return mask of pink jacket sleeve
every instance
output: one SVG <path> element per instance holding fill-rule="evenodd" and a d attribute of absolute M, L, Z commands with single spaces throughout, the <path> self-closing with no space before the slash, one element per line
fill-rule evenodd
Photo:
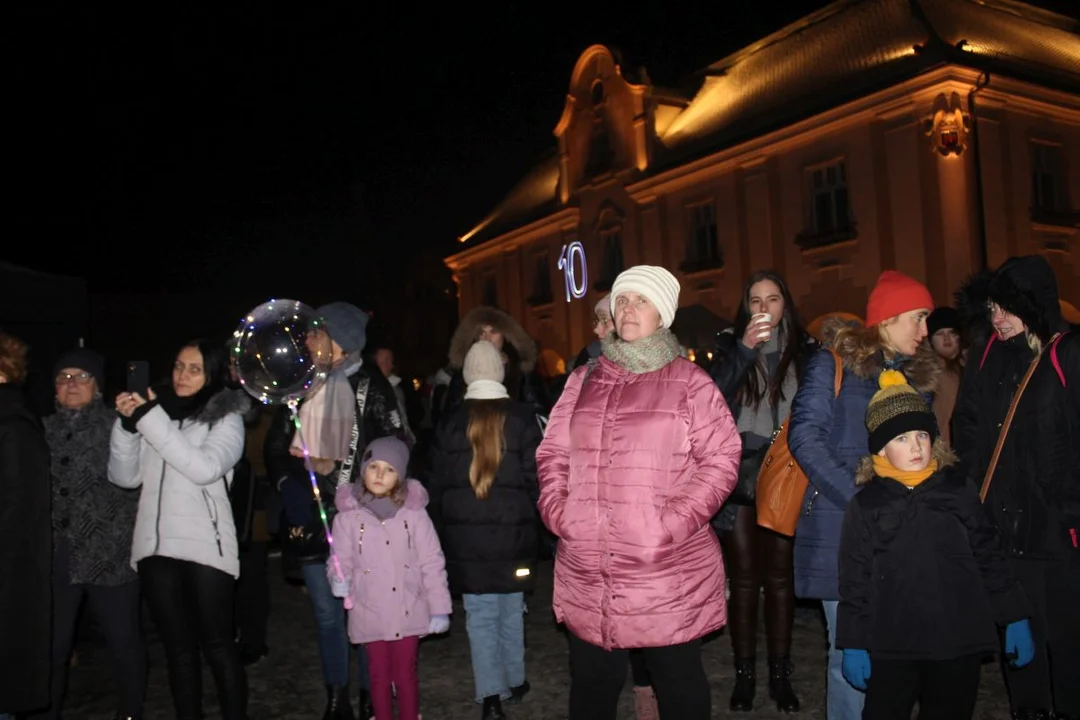
<path fill-rule="evenodd" d="M 583 365 L 571 374 L 558 401 L 550 414 L 544 437 L 536 453 L 538 481 L 540 488 L 538 508 L 544 524 L 555 536 L 561 536 L 561 523 L 569 491 L 570 443 L 570 422 L 588 367 Z"/>
<path fill-rule="evenodd" d="M 735 487 L 742 448 L 742 442 L 733 418 L 720 392 L 709 376 L 703 371 L 694 371 L 691 375 L 687 390 L 690 421 L 689 433 L 690 457 L 694 466 L 690 477 L 673 493 L 662 510 L 661 521 L 676 543 L 686 540 L 709 522 Z"/>
<path fill-rule="evenodd" d="M 416 519 L 416 540 L 423 582 L 430 615 L 452 615 L 452 603 L 449 590 L 444 554 L 434 526 L 427 513 L 422 510 L 415 513 Z"/>
<path fill-rule="evenodd" d="M 333 520 L 331 531 L 333 538 L 333 553 L 328 559 L 326 565 L 327 578 L 333 580 L 334 574 L 339 567 L 342 576 L 348 583 L 350 587 L 350 596 L 343 599 L 345 608 L 352 609 L 353 603 L 352 593 L 354 573 L 356 563 L 354 530 L 345 513 L 339 513 Z M 335 557 L 338 563 L 335 568 Z"/>

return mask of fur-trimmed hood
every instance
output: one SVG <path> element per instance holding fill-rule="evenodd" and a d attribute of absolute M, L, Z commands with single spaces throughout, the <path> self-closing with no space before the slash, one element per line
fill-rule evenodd
<path fill-rule="evenodd" d="M 853 328 L 842 320 L 836 320 L 841 325 L 829 327 L 834 320 L 829 320 L 823 328 L 823 337 L 829 338 L 828 347 L 832 347 L 843 360 L 845 369 L 861 378 L 870 379 L 876 378 L 884 369 L 883 348 L 876 330 L 869 328 Z M 903 372 L 911 386 L 922 393 L 936 391 L 943 366 L 937 354 L 928 346 L 920 345 L 914 356 L 904 365 Z M 842 329 L 850 329 L 846 332 L 838 332 Z"/>
<path fill-rule="evenodd" d="M 937 460 L 939 471 L 958 464 L 959 460 L 957 456 L 944 439 L 939 437 L 933 443 L 931 454 L 932 460 Z M 861 459 L 855 475 L 856 486 L 861 486 L 870 482 L 876 475 L 872 455 L 867 455 Z"/>
<path fill-rule="evenodd" d="M 357 495 L 365 492 L 362 479 L 358 482 L 339 485 L 335 492 L 335 506 L 339 512 L 360 509 L 360 501 Z M 423 510 L 427 507 L 429 500 L 429 495 L 423 484 L 414 479 L 406 479 L 406 494 L 404 508 L 412 510 Z"/>
<path fill-rule="evenodd" d="M 224 389 L 211 396 L 205 405 L 192 416 L 191 421 L 212 424 L 230 414 L 235 413 L 245 416 L 253 404 L 247 391 L 235 389 Z"/>
<path fill-rule="evenodd" d="M 969 337 L 981 337 L 990 333 L 992 329 L 987 304 L 992 301 L 1008 312 L 1020 318 L 1032 333 L 1045 343 L 1063 327 L 1056 279 L 1053 270 L 1045 258 L 1037 254 L 1007 259 L 996 271 L 985 270 L 969 276 L 956 293 L 955 300 L 965 334 Z"/>
<path fill-rule="evenodd" d="M 503 334 L 506 342 L 512 344 L 520 359 L 520 368 L 523 373 L 531 373 L 535 367 L 538 355 L 536 344 L 520 325 L 506 312 L 492 307 L 482 306 L 472 310 L 461 320 L 451 339 L 449 354 L 449 362 L 451 367 L 456 370 L 463 367 L 465 356 L 472 345 L 477 339 L 482 326 L 491 325 Z"/>

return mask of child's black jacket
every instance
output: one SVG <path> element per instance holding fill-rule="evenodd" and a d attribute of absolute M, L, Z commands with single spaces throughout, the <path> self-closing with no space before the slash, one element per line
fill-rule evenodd
<path fill-rule="evenodd" d="M 875 476 L 868 458 L 859 472 L 859 480 L 867 483 L 848 505 L 843 523 L 839 562 L 840 599 L 836 642 L 839 648 L 867 649 L 875 658 L 942 660 L 998 651 L 999 643 L 995 628 L 1029 616 L 1026 599 L 1009 568 L 999 536 L 989 522 L 975 490 L 950 468 L 956 458 L 940 440 L 933 448 L 940 470 L 912 490 L 895 480 Z"/>

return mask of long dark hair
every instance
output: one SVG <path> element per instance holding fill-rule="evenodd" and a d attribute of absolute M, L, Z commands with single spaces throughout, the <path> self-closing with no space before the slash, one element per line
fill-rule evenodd
<path fill-rule="evenodd" d="M 796 377 L 801 379 L 806 359 L 805 346 L 807 342 L 807 334 L 798 315 L 796 306 L 788 286 L 781 276 L 773 270 L 762 270 L 753 274 L 745 284 L 740 304 L 736 314 L 733 329 L 736 342 L 740 342 L 752 315 L 749 309 L 750 291 L 756 283 L 766 280 L 773 282 L 779 289 L 784 303 L 784 315 L 777 329 L 785 333 L 785 344 L 776 373 L 770 378 L 767 388 L 761 381 L 760 375 L 768 373 L 751 371 L 736 396 L 740 403 L 751 404 L 757 409 L 768 391 L 769 403 L 775 407 L 783 396 L 783 384 L 789 369 L 794 364 Z M 759 357 L 759 368 L 763 362 Z"/>

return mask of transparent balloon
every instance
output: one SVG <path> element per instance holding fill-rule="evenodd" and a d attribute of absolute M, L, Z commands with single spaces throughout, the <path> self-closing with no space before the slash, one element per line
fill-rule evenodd
<path fill-rule="evenodd" d="M 323 322 L 312 308 L 298 301 L 286 299 L 276 299 L 260 305 L 248 313 L 235 332 L 230 362 L 237 379 L 248 393 L 265 404 L 293 404 L 320 386 L 326 379 L 331 363 L 331 343 Z"/>

